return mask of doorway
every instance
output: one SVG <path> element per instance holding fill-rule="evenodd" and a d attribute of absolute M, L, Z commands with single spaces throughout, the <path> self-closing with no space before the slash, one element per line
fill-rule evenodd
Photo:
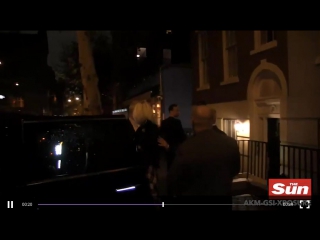
<path fill-rule="evenodd" d="M 267 130 L 267 137 L 268 143 L 267 141 L 268 157 L 269 161 L 268 174 L 268 178 L 279 178 L 280 176 L 280 123 L 279 118 L 268 118 L 267 125 L 268 129 Z"/>

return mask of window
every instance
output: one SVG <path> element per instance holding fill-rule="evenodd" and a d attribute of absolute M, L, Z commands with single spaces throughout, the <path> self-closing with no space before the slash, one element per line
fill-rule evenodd
<path fill-rule="evenodd" d="M 226 84 L 231 83 L 238 82 L 238 65 L 237 46 L 236 35 L 236 31 L 223 31 L 223 52 L 224 72 L 224 78 L 222 83 L 220 84 Z"/>
<path fill-rule="evenodd" d="M 250 138 L 250 121 L 248 120 L 244 120 L 228 119 L 224 119 L 223 122 L 223 131 L 229 136 L 237 140 L 245 140 Z"/>
<path fill-rule="evenodd" d="M 172 30 L 166 30 L 166 34 L 171 34 L 172 32 Z"/>
<path fill-rule="evenodd" d="M 265 31 L 261 31 L 261 40 L 260 38 L 261 44 L 265 44 L 269 42 L 273 42 L 271 41 L 275 40 L 274 35 L 274 31 L 272 30 L 269 30 Z"/>
<path fill-rule="evenodd" d="M 269 49 L 273 48 L 277 46 L 276 36 L 276 32 L 273 30 L 262 30 L 264 31 L 258 30 L 260 31 L 254 31 L 254 48 L 251 52 L 250 50 L 250 55 L 252 55 Z"/>
<path fill-rule="evenodd" d="M 223 131 L 230 137 L 231 137 L 235 139 L 237 138 L 237 134 L 234 125 L 235 127 L 236 121 L 237 120 L 228 120 L 224 119 L 223 122 Z"/>
<path fill-rule="evenodd" d="M 208 89 L 209 87 L 208 76 L 207 67 L 207 63 L 208 57 L 207 59 L 208 53 L 208 41 L 207 32 L 203 31 L 202 31 L 198 33 L 198 45 L 199 65 L 199 89 L 197 90 L 201 90 Z"/>
<path fill-rule="evenodd" d="M 236 77 L 238 74 L 238 70 L 237 51 L 237 47 L 236 42 L 235 31 L 227 31 L 226 34 L 226 40 L 227 44 L 226 49 L 228 53 L 228 72 L 229 78 Z"/>

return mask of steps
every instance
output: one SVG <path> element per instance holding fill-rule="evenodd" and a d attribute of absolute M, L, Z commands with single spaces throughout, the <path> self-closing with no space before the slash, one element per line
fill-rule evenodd
<path fill-rule="evenodd" d="M 246 200 L 250 200 L 261 199 L 261 200 L 268 199 L 268 195 L 267 186 L 262 184 L 257 183 L 251 180 L 251 179 L 244 178 L 238 177 L 240 178 L 235 178 L 233 181 L 232 189 L 233 201 L 233 210 L 236 211 L 243 211 L 272 210 L 265 207 L 249 206 L 245 206 L 243 205 Z"/>

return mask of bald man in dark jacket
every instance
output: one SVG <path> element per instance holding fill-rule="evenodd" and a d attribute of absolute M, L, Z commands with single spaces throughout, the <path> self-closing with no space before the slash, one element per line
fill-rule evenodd
<path fill-rule="evenodd" d="M 215 121 L 215 117 L 214 110 L 206 106 L 198 106 L 193 109 L 193 124 L 195 135 L 181 144 L 177 152 L 177 155 L 168 174 L 168 189 L 170 196 L 185 197 L 179 200 L 187 200 L 186 196 L 197 196 L 200 201 L 204 201 L 204 197 L 200 200 L 199 196 L 211 198 L 206 198 L 211 204 L 214 196 L 216 203 L 232 203 L 231 190 L 233 178 L 240 172 L 240 155 L 238 146 L 236 140 L 224 134 L 219 133 L 212 129 L 212 126 Z"/>

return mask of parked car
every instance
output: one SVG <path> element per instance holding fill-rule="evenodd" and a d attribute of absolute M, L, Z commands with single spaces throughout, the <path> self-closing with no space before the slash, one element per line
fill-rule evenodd
<path fill-rule="evenodd" d="M 30 202 L 34 204 L 73 204 L 84 203 L 88 204 L 103 203 L 147 203 L 152 201 L 148 188 L 148 182 L 146 178 L 146 166 L 142 166 L 136 154 L 133 144 L 131 125 L 124 117 L 118 116 L 54 117 L 39 117 L 6 113 L 1 115 L 0 119 L 1 155 L 1 162 L 4 163 L 0 170 L 5 180 L 1 185 L 7 192 L 8 200 L 16 200 L 15 206 L 20 207 L 21 202 Z"/>

